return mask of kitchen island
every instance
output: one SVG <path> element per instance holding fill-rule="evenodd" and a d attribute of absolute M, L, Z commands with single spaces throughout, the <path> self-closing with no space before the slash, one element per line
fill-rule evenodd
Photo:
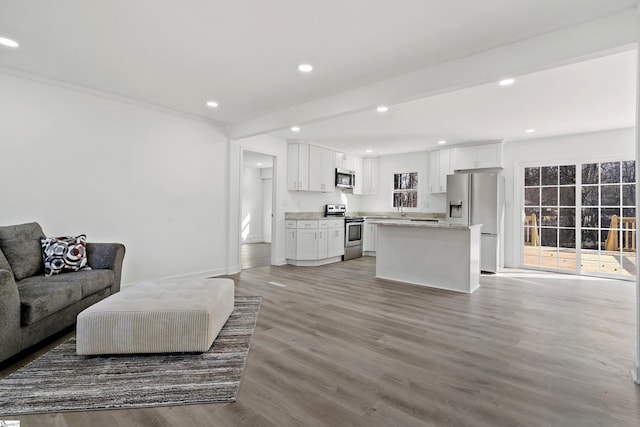
<path fill-rule="evenodd" d="M 481 225 L 461 225 L 438 222 L 414 221 L 409 220 L 401 221 L 380 219 L 371 222 L 377 224 L 377 236 L 376 277 L 465 293 L 471 293 L 479 287 L 480 265 L 480 241 Z"/>

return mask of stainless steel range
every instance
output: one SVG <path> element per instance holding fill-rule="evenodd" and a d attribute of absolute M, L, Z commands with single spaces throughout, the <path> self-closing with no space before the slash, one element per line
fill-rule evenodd
<path fill-rule="evenodd" d="M 364 217 L 346 216 L 346 205 L 342 204 L 329 204 L 325 206 L 325 216 L 340 216 L 345 218 L 345 252 L 343 256 L 343 260 L 348 260 L 361 257 L 363 252 L 363 243 Z"/>

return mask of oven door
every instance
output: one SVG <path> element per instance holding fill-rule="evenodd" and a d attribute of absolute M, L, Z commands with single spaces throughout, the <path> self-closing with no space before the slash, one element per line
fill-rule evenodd
<path fill-rule="evenodd" d="M 363 232 L 364 222 L 346 222 L 345 243 L 345 247 L 356 246 L 362 245 L 362 238 Z"/>

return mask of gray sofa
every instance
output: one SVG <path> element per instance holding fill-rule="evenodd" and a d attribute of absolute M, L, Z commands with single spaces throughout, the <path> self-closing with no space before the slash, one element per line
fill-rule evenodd
<path fill-rule="evenodd" d="M 125 249 L 122 244 L 112 243 L 87 243 L 86 248 L 89 270 L 65 273 L 45 276 L 40 238 L 45 236 L 40 226 L 36 223 L 0 227 L 0 363 L 28 348 L 75 324 L 78 313 L 93 304 L 120 290 L 121 272 Z"/>

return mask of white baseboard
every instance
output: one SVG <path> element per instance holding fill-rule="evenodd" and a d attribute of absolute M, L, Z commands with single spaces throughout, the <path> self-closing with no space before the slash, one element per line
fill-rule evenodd
<path fill-rule="evenodd" d="M 640 385 L 640 361 L 636 360 L 634 364 L 634 367 L 631 372 L 633 380 L 635 384 Z"/>
<path fill-rule="evenodd" d="M 211 277 L 215 276 L 219 276 L 227 274 L 224 269 L 220 268 L 220 269 L 209 270 L 178 275 L 172 276 L 158 277 L 151 279 L 147 279 L 150 281 L 161 281 L 179 279 L 199 279 Z M 125 283 L 121 284 L 122 289 L 135 284 L 142 281 L 147 281 L 147 280 L 139 280 L 141 281 Z"/>

